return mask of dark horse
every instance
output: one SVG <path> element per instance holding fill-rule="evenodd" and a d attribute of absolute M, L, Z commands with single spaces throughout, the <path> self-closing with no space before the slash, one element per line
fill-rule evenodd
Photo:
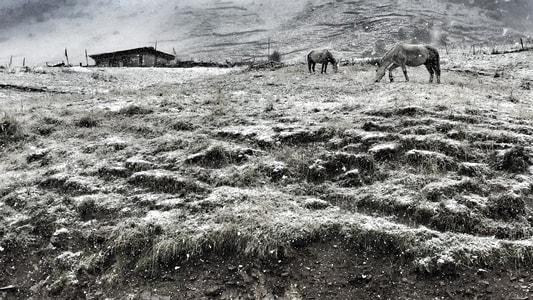
<path fill-rule="evenodd" d="M 329 62 L 331 62 L 333 66 L 334 71 L 337 72 L 338 68 L 338 63 L 333 56 L 328 50 L 313 50 L 307 55 L 307 59 L 309 71 L 310 73 L 315 72 L 315 67 L 317 62 L 322 64 L 321 73 L 326 73 L 327 67 Z"/>
<path fill-rule="evenodd" d="M 422 45 L 398 43 L 384 55 L 380 61 L 376 73 L 375 82 L 379 82 L 385 74 L 386 69 L 388 68 L 390 81 L 393 82 L 392 70 L 396 68 L 401 67 L 403 71 L 406 81 L 409 81 L 406 66 L 415 67 L 424 64 L 430 74 L 429 82 L 432 83 L 434 75 L 436 73 L 437 83 L 440 83 L 440 60 L 438 51 L 434 48 L 428 45 Z"/>

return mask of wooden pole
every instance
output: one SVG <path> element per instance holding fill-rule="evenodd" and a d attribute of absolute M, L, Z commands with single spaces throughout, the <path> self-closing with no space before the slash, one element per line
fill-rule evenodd
<path fill-rule="evenodd" d="M 88 58 L 87 49 L 85 49 L 86 64 L 86 66 L 90 66 L 88 64 Z"/>
<path fill-rule="evenodd" d="M 23 67 L 25 67 L 25 56 L 23 59 Z"/>
<path fill-rule="evenodd" d="M 69 66 L 70 65 L 68 55 L 67 48 L 65 48 L 65 55 L 67 62 L 67 66 Z"/>
<path fill-rule="evenodd" d="M 173 52 L 174 57 L 175 56 L 174 60 L 174 64 L 177 64 L 178 60 L 178 56 L 176 51 L 174 47 L 172 48 Z"/>
<path fill-rule="evenodd" d="M 523 51 L 524 49 L 524 45 L 523 40 L 524 39 L 520 38 L 520 41 L 521 45 Z"/>
<path fill-rule="evenodd" d="M 10 61 L 9 62 L 8 69 L 11 69 L 13 56 L 10 56 Z"/>

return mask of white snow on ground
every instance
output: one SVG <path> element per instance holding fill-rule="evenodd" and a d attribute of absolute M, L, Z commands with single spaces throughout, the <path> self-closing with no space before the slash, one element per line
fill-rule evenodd
<path fill-rule="evenodd" d="M 37 68 L 26 72 L 22 71 L 10 72 L 5 71 L 0 73 L 0 83 L 24 87 L 41 88 L 45 88 L 50 91 L 76 93 L 84 93 L 88 94 L 105 93 L 112 91 L 116 91 L 139 90 L 154 85 L 181 84 L 190 80 L 198 78 L 206 78 L 226 74 L 233 72 L 238 72 L 240 68 L 203 68 L 199 67 L 191 68 L 94 68 L 73 67 L 69 68 Z M 0 91 L 0 97 L 5 96 L 6 91 Z"/>

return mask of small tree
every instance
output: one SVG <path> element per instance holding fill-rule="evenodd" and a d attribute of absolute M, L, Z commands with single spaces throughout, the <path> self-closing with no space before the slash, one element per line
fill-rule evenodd
<path fill-rule="evenodd" d="M 281 53 L 277 50 L 275 50 L 269 57 L 269 61 L 280 62 L 281 62 Z"/>

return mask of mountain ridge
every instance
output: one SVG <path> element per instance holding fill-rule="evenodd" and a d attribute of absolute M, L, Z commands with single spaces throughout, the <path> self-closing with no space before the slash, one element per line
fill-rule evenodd
<path fill-rule="evenodd" d="M 344 57 L 359 57 L 380 54 L 384 48 L 400 40 L 435 44 L 440 47 L 445 44 L 502 43 L 516 42 L 519 37 L 528 37 L 533 24 L 529 17 L 533 4 L 520 0 L 502 2 L 492 1 L 435 0 L 423 1 L 392 0 L 388 1 L 354 0 L 350 1 L 338 0 L 333 1 L 321 0 L 286 2 L 275 0 L 258 2 L 253 0 L 182 2 L 160 1 L 157 5 L 141 0 L 125 3 L 101 0 L 91 3 L 75 0 L 57 0 L 44 4 L 40 1 L 33 0 L 23 4 L 0 8 L 4 30 L 0 34 L 0 63 L 5 65 L 10 56 L 20 59 L 28 56 L 32 62 L 39 63 L 63 59 L 63 48 L 69 48 L 73 62 L 84 61 L 84 48 L 91 53 L 105 52 L 158 44 L 158 49 L 171 53 L 175 49 L 180 59 L 212 60 L 217 61 L 230 60 L 237 61 L 245 57 L 266 57 L 269 47 L 280 51 L 288 61 L 301 59 L 303 52 L 313 48 L 328 48 L 341 52 Z"/>

